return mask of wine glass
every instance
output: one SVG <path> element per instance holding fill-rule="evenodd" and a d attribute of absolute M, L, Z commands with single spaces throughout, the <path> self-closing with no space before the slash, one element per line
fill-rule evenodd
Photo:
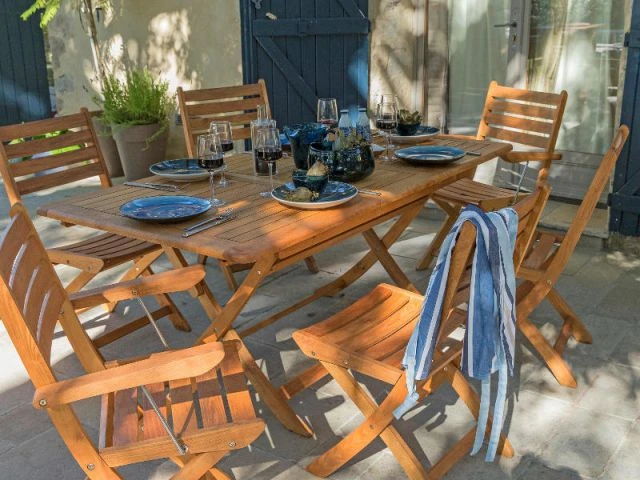
<path fill-rule="evenodd" d="M 384 103 L 378 104 L 376 111 L 376 127 L 386 133 L 386 150 L 385 154 L 381 159 L 385 161 L 390 161 L 392 158 L 389 153 L 390 141 L 390 134 L 393 129 L 397 127 L 397 105 L 393 102 Z"/>
<path fill-rule="evenodd" d="M 198 153 L 198 165 L 203 168 L 209 171 L 210 179 L 210 202 L 213 207 L 219 207 L 227 203 L 223 200 L 215 198 L 215 184 L 214 175 L 224 164 L 224 154 L 218 133 L 208 133 L 210 134 L 199 135 L 197 139 Z"/>
<path fill-rule="evenodd" d="M 233 141 L 231 123 L 227 121 L 221 122 L 210 122 L 209 133 L 216 133 L 220 136 L 220 141 L 223 153 L 231 152 L 234 148 Z M 229 183 L 225 177 L 225 172 L 227 168 L 226 164 L 220 169 L 221 173 L 221 178 L 219 182 L 219 187 L 226 187 Z"/>
<path fill-rule="evenodd" d="M 376 95 L 376 110 L 378 105 L 384 104 L 386 103 L 390 103 L 395 105 L 396 110 L 399 110 L 398 101 L 396 95 L 391 93 L 384 93 Z M 387 139 L 388 147 L 386 148 L 393 149 L 396 147 L 391 141 L 390 137 L 390 131 Z"/>
<path fill-rule="evenodd" d="M 274 188 L 273 181 L 273 169 L 276 161 L 282 157 L 282 149 L 280 140 L 279 131 L 277 128 L 269 127 L 262 127 L 257 129 L 256 134 L 256 141 L 254 146 L 257 162 L 266 162 L 269 166 L 269 173 L 271 190 L 266 192 L 261 192 L 261 196 L 266 197 L 271 197 L 271 192 Z"/>
<path fill-rule="evenodd" d="M 338 123 L 338 115 L 337 100 L 334 98 L 319 98 L 317 104 L 317 121 L 331 128 L 335 127 Z"/>

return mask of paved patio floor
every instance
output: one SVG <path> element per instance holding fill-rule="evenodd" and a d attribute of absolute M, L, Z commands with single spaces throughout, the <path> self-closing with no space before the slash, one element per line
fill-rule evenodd
<path fill-rule="evenodd" d="M 601 250 L 601 239 L 583 238 L 557 286 L 594 334 L 594 345 L 569 344 L 566 356 L 578 378 L 578 389 L 561 388 L 524 341 L 518 345 L 517 373 L 510 383 L 510 394 L 505 428 L 517 453 L 514 458 L 485 463 L 482 455 L 467 457 L 449 472 L 447 479 L 594 479 L 621 480 L 640 479 L 640 289 L 640 260 Z M 227 456 L 219 466 L 238 479 L 314 479 L 303 467 L 360 423 L 362 417 L 334 382 L 325 381 L 294 398 L 293 406 L 312 426 L 317 435 L 306 440 L 284 430 L 256 398 L 256 411 L 267 420 L 268 430 L 250 447 Z M 31 408 L 33 389 L 4 329 L 0 328 L 0 480 L 80 479 L 85 478 L 44 413 Z M 377 284 L 388 280 L 382 268 L 378 266 L 338 297 L 322 299 L 248 338 L 247 345 L 276 385 L 312 363 L 296 349 L 291 333 L 345 307 Z M 344 271 L 366 248 L 363 240 L 356 239 L 316 256 L 322 272 L 312 275 L 300 264 L 269 279 L 246 308 L 238 323 L 250 324 L 275 309 L 288 305 Z M 423 447 L 423 462 L 433 461 L 474 424 L 468 411 L 446 387 L 396 425 L 415 446 Z M 404 479 L 403 472 L 382 441 L 376 441 L 352 462 L 331 477 L 337 479 Z M 428 274 L 414 271 L 415 261 L 433 236 L 439 222 L 419 217 L 392 249 L 393 255 L 422 292 L 426 286 Z M 194 328 L 191 334 L 176 332 L 165 319 L 159 324 L 173 347 L 190 346 L 208 322 L 200 305 L 185 293 L 174 297 Z M 104 349 L 107 358 L 127 357 L 162 349 L 150 326 Z M 63 334 L 57 334 L 53 346 L 54 369 L 61 379 L 82 373 Z M 136 305 L 132 304 L 108 317 L 96 309 L 82 316 L 91 336 L 118 325 L 122 317 L 138 313 Z M 170 462 L 153 462 L 121 469 L 125 479 L 168 479 L 176 469 Z M 48 246 L 84 236 L 83 228 L 66 229 L 47 219 L 37 218 L 36 223 Z M 94 184 L 85 182 L 40 196 L 31 196 L 26 203 L 33 215 L 38 204 L 96 188 Z M 77 412 L 91 435 L 97 438 L 99 401 L 93 400 L 77 404 Z M 557 330 L 559 320 L 549 305 L 543 305 L 532 318 L 550 338 Z M 208 267 L 207 279 L 215 295 L 224 302 L 230 295 L 215 264 Z M 388 387 L 364 378 L 364 383 L 378 400 L 385 396 Z M 0 198 L 0 227 L 6 224 L 8 201 Z M 68 280 L 71 270 L 60 268 L 60 275 Z M 99 279 L 104 283 L 115 277 L 115 271 Z"/>

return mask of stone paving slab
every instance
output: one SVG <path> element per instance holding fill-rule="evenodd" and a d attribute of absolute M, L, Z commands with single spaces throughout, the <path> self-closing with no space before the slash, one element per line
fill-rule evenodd
<path fill-rule="evenodd" d="M 583 238 L 557 286 L 594 334 L 594 345 L 568 343 L 566 356 L 579 381 L 578 389 L 561 388 L 524 341 L 519 344 L 516 372 L 510 384 L 505 426 L 516 451 L 515 457 L 485 464 L 482 454 L 464 458 L 445 478 L 450 479 L 604 479 L 640 479 L 638 447 L 640 440 L 640 327 L 636 317 L 640 307 L 640 260 L 614 252 L 602 252 L 600 239 Z M 256 411 L 267 420 L 267 432 L 251 446 L 225 458 L 220 467 L 238 479 L 311 479 L 304 467 L 359 424 L 364 418 L 336 384 L 327 378 L 292 400 L 293 408 L 313 425 L 317 436 L 305 440 L 285 430 L 256 397 Z M 80 479 L 84 477 L 46 416 L 30 407 L 33 390 L 4 329 L 0 326 L 0 433 L 0 479 Z M 378 264 L 356 283 L 334 298 L 323 298 L 248 338 L 247 344 L 261 366 L 277 385 L 314 363 L 299 352 L 290 336 L 295 329 L 310 325 L 340 310 L 381 282 L 390 281 Z M 237 321 L 245 327 L 298 300 L 343 272 L 365 252 L 365 242 L 358 238 L 316 255 L 321 272 L 313 276 L 302 263 L 287 269 L 268 279 Z M 411 445 L 425 449 L 417 454 L 425 463 L 432 462 L 474 424 L 465 406 L 446 387 L 396 424 Z M 438 228 L 441 215 L 434 221 L 420 215 L 391 250 L 397 262 L 422 292 L 426 286 L 429 272 L 415 272 L 415 263 Z M 379 439 L 330 478 L 371 480 L 404 478 L 401 467 Z M 209 323 L 202 308 L 186 293 L 173 296 L 194 329 L 191 333 L 176 332 L 167 320 L 158 322 L 171 344 L 177 347 L 190 346 Z M 160 344 L 151 329 L 144 329 L 102 349 L 107 358 L 122 358 L 160 350 Z M 138 304 L 127 304 L 110 316 L 95 310 L 82 315 L 90 335 L 97 335 L 141 313 Z M 63 335 L 58 332 L 54 343 L 54 371 L 63 379 L 83 372 Z M 123 479 L 169 479 L 177 468 L 169 462 L 159 461 L 122 468 Z M 51 220 L 38 218 L 36 223 L 47 245 L 69 241 L 70 232 L 76 239 L 91 232 L 87 229 L 66 229 Z M 548 304 L 543 304 L 531 317 L 550 340 L 556 333 L 561 320 Z M 99 403 L 94 400 L 77 404 L 77 412 L 92 438 L 97 436 Z M 217 298 L 224 302 L 231 296 L 215 262 L 208 262 L 207 280 Z M 51 197 L 28 196 L 26 204 L 33 213 L 41 202 L 97 188 L 97 184 L 86 182 L 74 189 L 58 189 Z M 381 401 L 388 392 L 389 386 L 360 377 L 376 400 Z M 101 275 L 95 283 L 113 281 L 123 269 Z M 0 198 L 0 228 L 6 224 L 6 199 Z M 57 270 L 66 282 L 74 270 L 62 267 Z M 171 268 L 167 261 L 159 262 L 158 271 Z M 381 234 L 388 224 L 377 229 Z"/>

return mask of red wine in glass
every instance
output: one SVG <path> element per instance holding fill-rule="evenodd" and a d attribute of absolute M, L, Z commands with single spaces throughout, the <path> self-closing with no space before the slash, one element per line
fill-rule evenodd
<path fill-rule="evenodd" d="M 397 127 L 397 121 L 392 119 L 379 119 L 377 120 L 376 121 L 376 127 L 381 130 L 388 131 L 389 131 Z"/>
<path fill-rule="evenodd" d="M 271 163 L 276 161 L 282 158 L 282 150 L 273 148 L 264 148 L 256 150 L 256 156 L 259 161 L 264 162 Z"/>
<path fill-rule="evenodd" d="M 224 152 L 228 152 L 232 150 L 233 150 L 234 146 L 232 141 L 226 140 L 221 140 L 221 145 L 223 153 Z"/>
<path fill-rule="evenodd" d="M 224 154 L 212 154 L 198 159 L 198 165 L 202 168 L 211 171 L 219 168 L 224 165 Z"/>
<path fill-rule="evenodd" d="M 329 128 L 333 128 L 337 126 L 337 124 L 339 123 L 332 119 L 322 119 L 318 122 L 320 123 L 327 126 Z"/>

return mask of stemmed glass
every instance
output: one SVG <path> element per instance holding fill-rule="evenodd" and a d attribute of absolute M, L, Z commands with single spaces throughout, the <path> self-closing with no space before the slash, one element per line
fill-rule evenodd
<path fill-rule="evenodd" d="M 274 188 L 273 181 L 273 170 L 276 161 L 282 158 L 282 148 L 278 129 L 271 127 L 262 127 L 257 129 L 256 134 L 256 141 L 254 146 L 256 157 L 258 161 L 266 162 L 269 166 L 269 173 L 271 189 L 270 191 L 262 192 L 260 195 L 264 197 L 271 197 L 271 192 Z"/>
<path fill-rule="evenodd" d="M 382 157 L 382 160 L 387 161 L 393 160 L 389 153 L 390 141 L 390 134 L 393 129 L 397 127 L 397 107 L 395 103 L 388 102 L 390 103 L 384 103 L 378 104 L 376 112 L 376 127 L 386 133 L 386 149 L 385 156 Z"/>
<path fill-rule="evenodd" d="M 231 123 L 227 121 L 221 122 L 210 122 L 209 133 L 217 133 L 220 138 L 220 141 L 223 153 L 231 152 L 234 148 L 233 141 Z M 219 187 L 225 187 L 230 183 L 225 179 L 226 164 L 220 169 L 221 173 L 221 178 L 219 182 Z"/>
<path fill-rule="evenodd" d="M 199 135 L 197 139 L 198 153 L 198 165 L 202 168 L 208 170 L 210 177 L 210 202 L 213 207 L 219 207 L 225 205 L 225 201 L 215 197 L 215 182 L 214 175 L 224 164 L 224 154 L 220 140 L 220 136 L 216 133 L 208 133 L 210 134 Z"/>
<path fill-rule="evenodd" d="M 384 93 L 377 96 L 377 101 L 376 105 L 378 106 L 383 104 L 387 104 L 389 103 L 395 105 L 396 110 L 399 110 L 397 96 L 393 94 L 389 93 Z M 389 136 L 390 132 L 388 132 L 387 139 L 388 145 L 387 143 L 387 148 L 395 148 L 395 146 L 390 140 Z"/>
<path fill-rule="evenodd" d="M 331 128 L 335 127 L 338 123 L 338 115 L 337 100 L 334 98 L 319 98 L 317 104 L 317 121 Z"/>

